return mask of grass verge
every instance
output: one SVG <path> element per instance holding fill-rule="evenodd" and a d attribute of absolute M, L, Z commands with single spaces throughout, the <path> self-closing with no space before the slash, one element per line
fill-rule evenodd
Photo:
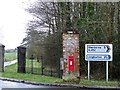
<path fill-rule="evenodd" d="M 58 83 L 62 82 L 62 79 L 57 78 L 48 76 L 40 75 L 27 74 L 12 72 L 13 73 L 8 72 L 4 72 L 3 74 L 2 72 L 2 77 L 13 78 L 13 79 L 24 80 L 38 82 L 42 82 L 55 83 L 57 82 Z"/>
<path fill-rule="evenodd" d="M 86 80 L 82 79 L 84 80 L 81 80 L 80 84 L 82 85 L 95 86 L 109 86 L 118 87 L 119 86 L 117 81 L 111 81 L 105 82 L 107 81 L 102 81 L 90 80 L 91 81 Z"/>
<path fill-rule="evenodd" d="M 16 64 L 9 66 L 5 67 L 5 72 L 2 73 L 2 77 L 11 78 L 21 80 L 33 81 L 38 82 L 46 82 L 53 83 L 58 82 L 58 83 L 62 82 L 62 79 L 55 77 L 46 76 L 42 75 L 38 75 L 25 73 L 17 73 L 17 68 L 16 70 L 17 64 Z"/>
<path fill-rule="evenodd" d="M 41 82 L 56 83 L 64 83 L 64 84 L 67 82 L 63 82 L 63 80 L 59 78 L 55 77 L 46 76 L 42 75 L 38 75 L 30 74 L 24 73 L 26 74 L 21 73 L 17 73 L 16 65 L 17 67 L 16 63 L 15 65 L 10 65 L 12 66 L 5 67 L 5 72 L 2 73 L 2 77 L 11 78 L 20 80 L 24 80 L 37 82 Z M 116 81 L 107 81 L 109 82 L 103 81 L 99 81 L 93 80 L 87 81 L 89 80 L 83 79 L 81 78 L 79 85 L 83 85 L 94 86 L 109 86 L 118 87 L 119 85 L 120 84 Z"/>

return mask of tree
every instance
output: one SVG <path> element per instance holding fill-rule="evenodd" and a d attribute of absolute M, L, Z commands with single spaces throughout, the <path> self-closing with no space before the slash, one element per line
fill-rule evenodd
<path fill-rule="evenodd" d="M 86 43 L 112 43 L 114 47 L 114 51 L 119 51 L 120 42 L 119 25 L 119 12 L 120 6 L 119 8 L 118 3 L 112 2 L 98 2 L 57 2 L 44 2 L 38 1 L 36 4 L 26 10 L 34 16 L 34 18 L 28 25 L 27 33 L 27 37 L 23 41 L 27 41 L 27 45 L 33 50 L 37 57 L 39 57 L 40 53 L 45 55 L 44 56 L 46 57 L 45 62 L 48 67 L 50 62 L 53 62 L 53 65 L 58 64 L 59 64 L 59 58 L 62 57 L 62 32 L 69 29 L 71 27 L 75 28 L 80 34 L 80 48 L 81 66 L 83 74 L 86 75 L 87 71 L 87 67 L 84 56 L 84 47 Z M 92 70 L 95 70 L 95 72 L 101 72 L 99 76 L 101 76 L 102 79 L 105 76 L 101 74 L 105 72 L 104 71 L 105 64 L 101 62 L 95 63 L 93 62 L 91 66 L 92 66 Z M 115 55 L 119 56 L 119 52 L 115 52 L 114 57 L 114 59 L 113 63 L 110 63 L 110 68 L 114 67 L 119 71 L 117 68 L 120 66 L 115 62 L 117 61 L 118 63 L 118 60 Z M 48 61 L 48 60 L 51 56 L 51 60 Z M 42 49 L 43 47 L 44 45 L 44 49 Z M 95 64 L 97 64 L 96 68 Z"/>

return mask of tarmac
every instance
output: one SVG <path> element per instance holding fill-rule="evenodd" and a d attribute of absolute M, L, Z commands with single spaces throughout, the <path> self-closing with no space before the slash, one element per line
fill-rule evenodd
<path fill-rule="evenodd" d="M 61 87 L 65 88 L 63 87 L 68 88 L 82 88 L 80 89 L 84 88 L 82 89 L 88 89 L 101 90 L 120 90 L 120 87 L 116 87 L 106 86 L 88 86 L 84 85 L 72 84 L 68 84 L 54 83 L 50 83 L 40 82 L 36 82 L 30 81 L 20 80 L 9 78 L 0 77 L 0 80 L 8 81 L 15 82 L 29 84 L 36 85 L 40 86 L 38 85 L 50 86 Z"/>

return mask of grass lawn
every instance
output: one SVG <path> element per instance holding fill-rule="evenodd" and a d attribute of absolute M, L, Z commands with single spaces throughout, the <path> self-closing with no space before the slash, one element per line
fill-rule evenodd
<path fill-rule="evenodd" d="M 39 62 L 36 61 L 38 60 L 33 60 L 27 59 L 26 62 L 26 71 L 29 73 L 31 73 L 31 67 L 34 67 L 33 68 L 33 73 L 41 74 L 41 63 Z M 33 65 L 34 66 L 32 66 L 32 65 Z"/>
<path fill-rule="evenodd" d="M 58 82 L 56 83 L 60 82 L 58 83 L 62 82 L 62 79 L 57 78 L 48 76 L 40 75 L 26 74 L 19 73 L 13 72 L 12 73 L 8 72 L 4 72 L 3 74 L 2 72 L 2 77 L 12 78 L 20 80 L 34 81 L 37 82 L 44 82 L 55 83 Z"/>
<path fill-rule="evenodd" d="M 12 52 L 14 53 L 5 53 L 5 59 L 6 63 L 7 61 L 11 61 L 17 59 L 17 55 L 16 52 Z"/>
<path fill-rule="evenodd" d="M 83 85 L 94 86 L 98 85 L 96 86 L 111 86 L 118 87 L 119 85 L 120 84 L 116 81 L 110 81 L 106 82 L 104 79 L 103 81 L 91 80 L 89 81 L 84 79 L 82 80 L 81 80 L 80 84 Z"/>
<path fill-rule="evenodd" d="M 35 60 L 33 60 L 27 59 L 26 62 L 26 72 L 30 73 L 33 72 L 35 74 L 42 74 L 42 66 L 41 62 L 37 62 L 36 58 Z M 49 67 L 47 67 L 43 65 L 44 69 L 43 70 L 44 75 L 49 75 L 50 77 L 51 73 L 51 68 Z M 59 76 L 58 72 L 54 69 L 52 69 L 52 75 L 58 77 Z M 30 67 L 33 67 L 33 71 L 32 68 Z M 34 66 L 32 66 L 32 65 L 33 65 Z"/>
<path fill-rule="evenodd" d="M 17 65 L 16 64 L 14 65 L 10 65 L 12 66 L 5 67 L 5 72 L 2 73 L 2 77 L 12 78 L 20 80 L 25 80 L 38 82 L 42 82 L 57 83 L 65 83 L 67 82 L 63 82 L 63 80 L 59 78 L 55 77 L 53 77 L 41 75 L 27 74 L 17 73 L 17 68 L 16 70 Z M 120 84 L 116 81 L 107 81 L 109 82 L 104 81 L 100 81 L 92 80 L 88 81 L 87 79 L 82 79 L 82 77 L 79 84 L 81 85 L 96 86 L 120 86 Z"/>
<path fill-rule="evenodd" d="M 34 69 L 35 68 L 40 68 L 41 67 L 41 63 L 39 62 L 36 61 L 38 60 L 33 60 L 27 59 L 26 62 L 26 67 L 31 67 L 33 62 Z"/>
<path fill-rule="evenodd" d="M 25 80 L 39 82 L 62 82 L 62 79 L 54 77 L 47 76 L 41 75 L 27 74 L 28 73 L 25 74 L 21 73 L 17 73 L 17 68 L 16 70 L 17 64 L 16 64 L 14 65 L 13 65 L 5 67 L 5 72 L 2 73 L 2 77 L 12 78 L 20 80 Z"/>

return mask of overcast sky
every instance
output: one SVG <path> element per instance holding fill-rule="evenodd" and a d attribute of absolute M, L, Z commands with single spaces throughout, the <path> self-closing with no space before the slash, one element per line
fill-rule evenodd
<path fill-rule="evenodd" d="M 1 42 L 4 46 L 5 44 L 5 49 L 13 49 L 20 45 L 20 42 L 21 44 L 23 38 L 24 38 L 26 34 L 25 35 L 26 29 L 26 25 L 28 21 L 29 20 L 33 17 L 23 9 L 26 7 L 28 7 L 29 4 L 34 2 L 35 1 L 37 0 L 0 0 L 0 44 Z M 103 1 L 105 0 L 101 0 Z M 114 0 L 116 1 L 118 0 Z"/>
<path fill-rule="evenodd" d="M 1 42 L 4 46 L 5 44 L 5 49 L 10 49 L 14 48 L 13 49 L 20 45 L 20 42 L 21 44 L 23 38 L 24 38 L 26 34 L 25 35 L 26 29 L 26 23 L 29 22 L 27 21 L 31 19 L 31 15 L 24 10 L 25 4 L 25 3 L 29 3 L 30 1 L 34 1 L 32 0 L 0 0 L 0 44 Z M 25 1 L 24 5 L 23 2 L 23 1 Z"/>

